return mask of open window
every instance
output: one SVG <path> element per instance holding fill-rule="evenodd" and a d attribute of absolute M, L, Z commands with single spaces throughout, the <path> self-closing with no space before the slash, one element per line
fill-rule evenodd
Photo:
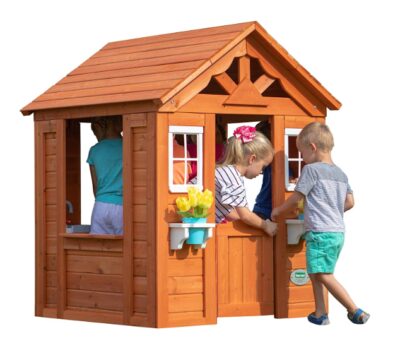
<path fill-rule="evenodd" d="M 202 190 L 203 188 L 203 127 L 197 126 L 170 126 L 169 129 L 168 140 L 169 144 L 168 155 L 168 164 L 169 188 L 170 192 L 178 193 L 187 192 L 187 187 L 195 185 Z"/>
<path fill-rule="evenodd" d="M 67 207 L 66 216 L 66 225 L 72 228 L 70 233 L 88 233 L 90 229 L 92 211 L 95 199 L 89 165 L 87 161 L 90 148 L 98 142 L 91 128 L 91 123 L 94 118 L 83 118 L 81 119 L 73 119 L 67 120 L 66 139 L 66 203 Z"/>
<path fill-rule="evenodd" d="M 304 162 L 300 152 L 297 148 L 296 141 L 301 129 L 286 128 L 285 131 L 285 185 L 287 191 L 294 191 L 295 187 L 300 176 L 302 167 L 304 166 Z"/>

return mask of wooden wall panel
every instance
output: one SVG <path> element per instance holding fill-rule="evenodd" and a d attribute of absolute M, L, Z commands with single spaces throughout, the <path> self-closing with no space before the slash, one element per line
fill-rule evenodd
<path fill-rule="evenodd" d="M 57 299 L 56 290 L 57 286 L 56 267 L 56 255 L 57 249 L 55 241 L 57 236 L 56 219 L 57 192 L 55 180 L 56 172 L 56 154 L 57 150 L 56 129 L 56 121 L 47 121 L 45 122 L 35 122 L 35 214 L 35 240 L 36 244 L 35 263 L 35 314 L 39 316 L 44 315 L 47 309 L 56 309 Z"/>
<path fill-rule="evenodd" d="M 123 116 L 124 130 L 124 191 L 124 214 L 125 231 L 124 236 L 124 294 L 124 321 L 130 325 L 155 327 L 155 266 L 154 262 L 155 256 L 155 241 L 154 234 L 155 230 L 154 217 L 155 200 L 154 191 L 154 176 L 155 172 L 154 145 L 154 113 L 139 113 Z"/>
<path fill-rule="evenodd" d="M 204 180 L 204 186 L 214 192 L 215 146 L 215 118 L 213 114 L 208 115 L 200 114 L 191 115 L 179 113 L 158 113 L 157 118 L 157 142 L 156 146 L 157 158 L 157 188 L 158 212 L 157 216 L 158 244 L 157 250 L 158 258 L 158 292 L 158 310 L 157 327 L 166 327 L 216 323 L 216 287 L 215 270 L 216 266 L 215 253 L 215 238 L 208 239 L 206 249 L 196 249 L 191 245 L 184 244 L 183 249 L 174 251 L 169 249 L 169 233 L 168 222 L 180 222 L 181 218 L 177 215 L 175 203 L 176 198 L 185 194 L 168 192 L 168 144 L 168 125 L 190 125 L 203 126 L 204 130 L 203 146 L 204 152 L 203 160 L 204 164 L 203 172 Z M 210 216 L 207 221 L 213 222 L 215 218 Z"/>
<path fill-rule="evenodd" d="M 118 252 L 85 250 L 81 248 L 79 250 L 71 249 L 66 249 L 66 297 L 67 309 L 81 310 L 110 311 L 122 312 L 123 308 L 122 244 L 122 240 L 106 239 L 101 239 L 105 242 L 114 242 L 114 246 L 119 246 Z M 73 242 L 77 240 L 77 246 L 83 240 L 96 242 L 99 239 L 89 238 L 83 239 L 68 238 L 64 239 L 68 243 L 65 248 L 74 247 Z"/>

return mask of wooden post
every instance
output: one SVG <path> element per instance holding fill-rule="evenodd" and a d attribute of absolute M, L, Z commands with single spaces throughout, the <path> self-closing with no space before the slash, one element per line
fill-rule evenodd
<path fill-rule="evenodd" d="M 65 233 L 66 221 L 66 127 L 64 119 L 55 120 L 56 124 L 56 169 L 57 191 L 57 199 L 56 203 L 57 209 L 57 216 L 56 220 L 57 232 L 57 251 L 56 255 L 57 267 L 57 317 L 63 318 L 66 305 L 66 280 L 65 257 L 63 236 L 61 235 Z"/>
<path fill-rule="evenodd" d="M 274 273 L 275 311 L 274 315 L 278 318 L 283 318 L 288 316 L 288 296 L 286 269 L 287 252 L 286 251 L 286 239 L 285 224 L 283 219 L 281 219 L 278 224 L 278 232 L 274 239 Z M 284 116 L 274 116 L 272 123 L 272 141 L 276 153 L 274 159 L 272 170 L 273 190 L 273 208 L 283 203 L 285 199 L 285 195 L 284 166 L 285 162 L 284 149 L 284 131 L 285 125 Z"/>

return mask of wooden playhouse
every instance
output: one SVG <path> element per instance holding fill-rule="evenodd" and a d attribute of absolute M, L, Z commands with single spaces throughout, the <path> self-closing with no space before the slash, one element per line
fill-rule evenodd
<path fill-rule="evenodd" d="M 327 109 L 336 110 L 342 105 L 270 36 L 257 22 L 238 24 L 109 43 L 51 88 L 21 110 L 24 115 L 34 114 L 35 133 L 36 269 L 35 315 L 40 316 L 152 327 L 167 327 L 216 323 L 219 316 L 272 315 L 279 318 L 304 316 L 314 309 L 311 284 L 301 274 L 305 266 L 304 242 L 288 246 L 286 221 L 279 222 L 279 231 L 274 239 L 267 237 L 263 232 L 240 223 L 216 225 L 204 248 L 185 244 L 181 249 L 171 249 L 169 224 L 179 222 L 174 200 L 185 193 L 185 182 L 177 185 L 171 177 L 171 167 L 177 159 L 171 151 L 173 135 L 182 135 L 185 144 L 188 135 L 195 135 L 197 143 L 198 184 L 214 191 L 215 148 L 215 124 L 269 120 L 272 130 L 272 141 L 277 153 L 273 162 L 273 204 L 278 205 L 289 196 L 302 164 L 294 143 L 300 128 L 312 121 L 325 121 Z M 124 236 L 106 236 L 66 233 L 66 221 L 80 225 L 81 192 L 80 187 L 80 124 L 99 116 L 123 116 Z M 74 212 L 70 213 L 66 206 L 67 200 L 73 204 Z"/>

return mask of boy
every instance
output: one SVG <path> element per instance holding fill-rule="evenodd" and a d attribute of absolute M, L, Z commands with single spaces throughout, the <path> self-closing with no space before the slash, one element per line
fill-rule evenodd
<path fill-rule="evenodd" d="M 305 199 L 304 217 L 306 247 L 307 269 L 312 283 L 316 309 L 308 317 L 309 322 L 319 325 L 326 325 L 330 323 L 326 310 L 323 294 L 323 285 L 348 310 L 348 319 L 357 324 L 364 324 L 371 316 L 356 306 L 345 289 L 335 278 L 333 274 L 338 257 L 343 245 L 345 228 L 342 214 L 354 206 L 354 201 L 352 191 L 348 183 L 347 177 L 343 171 L 334 164 L 331 158 L 331 151 L 334 145 L 333 137 L 328 127 L 318 122 L 308 124 L 297 137 L 297 146 L 306 164 L 303 169 L 300 177 L 293 193 L 283 204 L 272 211 L 271 217 L 273 221 L 282 214 L 296 207 L 300 200 Z"/>

